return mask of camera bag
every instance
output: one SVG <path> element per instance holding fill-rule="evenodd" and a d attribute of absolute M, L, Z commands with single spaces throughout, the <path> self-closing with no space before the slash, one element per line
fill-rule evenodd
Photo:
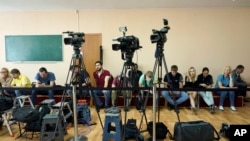
<path fill-rule="evenodd" d="M 209 141 L 218 140 L 221 138 L 216 130 L 210 123 L 202 121 L 190 121 L 188 122 L 176 122 L 174 128 L 174 139 L 177 141 Z M 217 137 L 214 137 L 214 133 L 216 133 Z"/>

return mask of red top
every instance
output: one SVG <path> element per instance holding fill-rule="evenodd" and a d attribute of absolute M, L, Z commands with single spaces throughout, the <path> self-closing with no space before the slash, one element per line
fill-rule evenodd
<path fill-rule="evenodd" d="M 107 70 L 102 70 L 102 72 L 100 76 L 98 76 L 98 72 L 96 70 L 93 74 L 94 78 L 96 82 L 96 86 L 99 88 L 104 88 L 105 78 L 106 76 L 110 76 L 111 78 L 110 72 Z M 112 82 L 110 80 L 108 86 L 109 87 L 111 87 Z"/>

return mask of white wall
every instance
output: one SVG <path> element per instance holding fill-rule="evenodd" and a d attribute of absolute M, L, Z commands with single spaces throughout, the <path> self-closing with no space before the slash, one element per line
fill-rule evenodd
<path fill-rule="evenodd" d="M 168 68 L 174 64 L 179 65 L 179 72 L 183 74 L 187 71 L 190 66 L 194 66 L 200 74 L 202 67 L 206 66 L 210 68 L 211 73 L 215 79 L 218 74 L 222 72 L 225 66 L 229 65 L 233 68 L 239 64 L 245 65 L 245 73 L 242 75 L 250 82 L 249 64 L 248 60 L 250 40 L 249 41 L 250 33 L 250 8 L 174 8 L 172 9 L 144 9 L 138 10 L 134 9 L 124 10 L 79 10 L 79 31 L 87 33 L 102 33 L 103 37 L 104 61 L 104 68 L 110 70 L 113 74 L 117 74 L 122 69 L 123 61 L 120 55 L 120 51 L 113 51 L 111 47 L 114 42 L 111 39 L 122 36 L 118 29 L 121 26 L 127 26 L 128 30 L 127 35 L 132 35 L 136 36 L 140 39 L 140 43 L 143 48 L 137 51 L 134 55 L 134 62 L 138 63 L 141 70 L 145 71 L 152 70 L 155 62 L 154 53 L 156 45 L 151 43 L 150 38 L 153 29 L 160 30 L 163 26 L 162 18 L 168 19 L 171 28 L 167 34 L 168 41 L 165 43 L 164 52 Z M 57 83 L 63 85 L 66 80 L 68 66 L 72 55 L 73 48 L 70 46 L 63 47 L 63 61 L 54 63 L 38 62 L 31 62 L 15 63 L 5 62 L 4 35 L 35 34 L 59 34 L 67 30 L 78 31 L 78 17 L 76 11 L 64 11 L 56 12 L 48 11 L 46 12 L 0 12 L 0 51 L 2 55 L 0 57 L 0 67 L 19 68 L 21 72 L 29 76 L 32 81 L 35 74 L 40 67 L 43 66 L 56 73 Z"/>

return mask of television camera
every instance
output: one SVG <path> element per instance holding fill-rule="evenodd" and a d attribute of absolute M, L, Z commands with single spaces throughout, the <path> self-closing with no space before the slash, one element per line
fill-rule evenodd
<path fill-rule="evenodd" d="M 65 45 L 72 45 L 74 48 L 74 50 L 79 50 L 79 49 L 81 46 L 84 41 L 85 43 L 84 35 L 86 35 L 82 32 L 78 32 L 66 31 L 68 32 L 63 32 L 63 34 L 69 34 L 67 35 L 72 37 L 64 38 L 64 41 Z"/>
<path fill-rule="evenodd" d="M 136 37 L 132 35 L 128 36 L 125 36 L 125 31 L 126 33 L 127 29 L 126 27 L 121 27 L 119 28 L 122 33 L 123 31 L 123 37 L 119 37 L 115 39 L 113 39 L 113 41 L 117 41 L 121 43 L 119 44 L 112 44 L 112 50 L 116 51 L 121 50 L 122 55 L 122 59 L 125 60 L 133 62 L 132 61 L 133 55 L 135 50 L 139 50 L 138 49 L 143 47 L 139 45 L 139 39 Z"/>
<path fill-rule="evenodd" d="M 163 19 L 163 21 L 164 27 L 160 30 L 153 29 L 152 31 L 153 33 L 150 37 L 151 43 L 157 43 L 162 42 L 162 43 L 166 42 L 167 38 L 166 37 L 166 33 L 168 33 L 168 31 L 170 28 L 168 25 L 168 21 L 167 19 Z"/>

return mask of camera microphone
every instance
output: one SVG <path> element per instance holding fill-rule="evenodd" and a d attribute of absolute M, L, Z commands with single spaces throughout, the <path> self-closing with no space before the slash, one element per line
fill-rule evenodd
<path fill-rule="evenodd" d="M 112 41 L 118 41 L 119 38 L 113 38 Z"/>
<path fill-rule="evenodd" d="M 65 31 L 67 32 L 63 32 L 63 34 L 72 34 L 74 32 L 70 31 Z"/>

